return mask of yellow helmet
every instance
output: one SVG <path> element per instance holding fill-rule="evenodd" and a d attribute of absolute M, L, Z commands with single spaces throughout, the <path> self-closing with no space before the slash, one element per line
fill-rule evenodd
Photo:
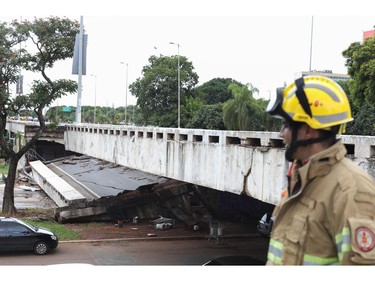
<path fill-rule="evenodd" d="M 288 121 L 302 122 L 307 124 L 314 129 L 321 129 L 330 130 L 336 126 L 340 125 L 339 134 L 344 133 L 346 123 L 353 120 L 351 113 L 350 105 L 347 97 L 341 86 L 329 78 L 318 76 L 307 76 L 299 78 L 285 88 L 278 88 L 276 96 L 268 105 L 266 111 L 273 115 L 278 115 L 284 118 Z"/>

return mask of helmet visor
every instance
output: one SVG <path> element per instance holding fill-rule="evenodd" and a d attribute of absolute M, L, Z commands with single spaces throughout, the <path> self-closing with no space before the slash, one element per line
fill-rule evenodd
<path fill-rule="evenodd" d="M 271 115 L 277 115 L 274 117 L 281 117 L 284 115 L 282 111 L 283 93 L 284 89 L 283 87 L 281 88 L 277 88 L 276 91 L 271 97 L 266 109 L 267 110 L 265 111 Z"/>

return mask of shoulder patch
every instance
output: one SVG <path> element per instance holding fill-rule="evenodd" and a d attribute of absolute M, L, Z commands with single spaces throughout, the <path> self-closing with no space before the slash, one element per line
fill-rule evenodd
<path fill-rule="evenodd" d="M 364 226 L 360 227 L 358 227 L 355 231 L 355 242 L 357 246 L 360 250 L 364 252 L 368 252 L 372 250 L 375 246 L 375 235 L 373 231 L 369 228 Z"/>

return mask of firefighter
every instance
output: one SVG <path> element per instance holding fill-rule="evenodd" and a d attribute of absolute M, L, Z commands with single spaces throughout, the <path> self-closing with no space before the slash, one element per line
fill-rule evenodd
<path fill-rule="evenodd" d="M 347 150 L 338 136 L 344 133 L 346 124 L 353 120 L 349 103 L 346 94 L 337 83 L 325 77 L 313 76 L 300 77 L 285 88 L 277 88 L 275 97 L 268 104 L 266 112 L 276 117 L 282 117 L 284 124 L 280 131 L 285 147 L 285 159 L 291 163 L 288 175 L 288 186 L 282 191 L 281 199 L 272 213 L 273 222 L 267 258 L 267 265 L 313 265 L 354 264 L 375 264 L 375 180 L 346 156 Z"/>

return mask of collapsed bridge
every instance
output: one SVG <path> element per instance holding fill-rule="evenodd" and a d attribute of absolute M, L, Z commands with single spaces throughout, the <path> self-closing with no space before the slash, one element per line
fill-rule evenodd
<path fill-rule="evenodd" d="M 86 124 L 77 124 L 75 125 L 67 125 L 64 135 L 64 141 L 66 149 L 103 160 L 163 177 L 236 194 L 244 194 L 261 201 L 271 204 L 277 204 L 280 198 L 281 190 L 286 184 L 286 175 L 289 165 L 284 156 L 284 146 L 278 132 L 225 131 L 194 129 L 165 128 Z M 343 136 L 341 138 L 346 147 L 348 152 L 347 156 L 368 172 L 375 177 L 375 137 L 367 136 Z"/>

